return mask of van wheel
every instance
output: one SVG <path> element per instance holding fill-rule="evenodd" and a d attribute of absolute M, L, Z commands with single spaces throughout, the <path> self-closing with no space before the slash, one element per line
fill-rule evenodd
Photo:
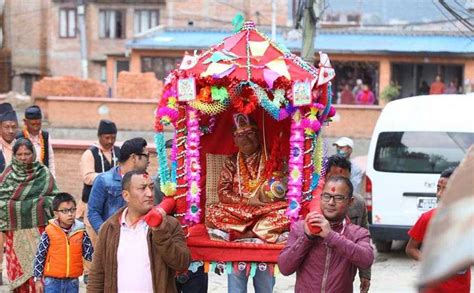
<path fill-rule="evenodd" d="M 391 251 L 392 241 L 376 240 L 374 241 L 375 245 L 375 246 L 378 252 L 385 253 L 389 252 Z"/>

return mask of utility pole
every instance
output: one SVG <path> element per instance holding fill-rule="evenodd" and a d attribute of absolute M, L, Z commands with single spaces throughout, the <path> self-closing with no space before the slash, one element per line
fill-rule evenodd
<path fill-rule="evenodd" d="M 81 62 L 82 76 L 83 80 L 88 78 L 88 68 L 87 45 L 87 38 L 85 20 L 86 0 L 77 0 L 77 9 L 78 21 L 78 25 L 80 44 Z"/>
<path fill-rule="evenodd" d="M 271 26 L 272 40 L 275 41 L 276 41 L 276 6 L 276 0 L 272 0 L 272 12 L 271 19 L 272 21 Z"/>
<path fill-rule="evenodd" d="M 315 60 L 315 56 L 314 41 L 317 30 L 317 26 L 321 16 L 324 8 L 325 0 L 300 0 L 298 10 L 297 22 L 303 21 L 302 30 L 303 28 L 302 39 L 302 45 L 301 56 L 307 63 L 314 64 Z M 299 26 L 297 23 L 297 27 Z"/>

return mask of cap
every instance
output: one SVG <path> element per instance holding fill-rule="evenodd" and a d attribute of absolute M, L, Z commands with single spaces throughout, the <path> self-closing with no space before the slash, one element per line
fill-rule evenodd
<path fill-rule="evenodd" d="M 334 143 L 333 144 L 333 145 L 341 147 L 348 146 L 352 148 L 353 148 L 353 140 L 347 137 L 341 137 Z"/>
<path fill-rule="evenodd" d="M 0 121 L 14 121 L 18 122 L 17 116 L 15 111 L 10 103 L 4 103 L 0 104 Z"/>
<path fill-rule="evenodd" d="M 98 129 L 98 136 L 105 134 L 115 134 L 117 133 L 117 129 L 115 123 L 109 120 L 104 120 L 100 120 L 100 121 Z"/>
<path fill-rule="evenodd" d="M 25 110 L 25 118 L 28 119 L 36 120 L 37 119 L 42 119 L 42 113 L 40 107 L 36 105 L 32 105 L 34 106 L 27 107 Z"/>

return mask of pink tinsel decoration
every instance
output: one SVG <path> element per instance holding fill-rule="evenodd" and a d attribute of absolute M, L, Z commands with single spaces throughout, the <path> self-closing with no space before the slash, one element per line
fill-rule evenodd
<path fill-rule="evenodd" d="M 201 190 L 200 183 L 201 179 L 200 174 L 201 170 L 200 161 L 200 155 L 199 151 L 200 143 L 199 116 L 199 112 L 191 107 L 187 107 L 187 126 L 188 134 L 186 144 L 186 169 L 188 188 L 186 199 L 187 203 L 187 209 L 185 219 L 190 222 L 199 223 L 200 219 L 200 200 Z"/>

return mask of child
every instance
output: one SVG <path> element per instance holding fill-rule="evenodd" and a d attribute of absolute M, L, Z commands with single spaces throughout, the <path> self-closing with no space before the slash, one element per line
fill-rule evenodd
<path fill-rule="evenodd" d="M 39 247 L 35 257 L 34 266 L 34 274 L 35 284 L 37 292 L 79 292 L 79 282 L 78 277 L 82 275 L 83 271 L 83 258 L 91 262 L 92 258 L 93 250 L 90 239 L 85 231 L 85 227 L 83 223 L 75 219 L 76 203 L 72 195 L 65 193 L 59 193 L 54 199 L 52 204 L 55 218 L 50 220 L 48 225 L 41 236 Z M 44 276 L 44 286 L 42 279 Z"/>
<path fill-rule="evenodd" d="M 422 214 L 413 227 L 408 232 L 410 238 L 406 248 L 406 252 L 408 256 L 418 261 L 421 261 L 421 246 L 431 219 L 437 209 L 433 209 Z M 422 291 L 426 293 L 443 292 L 470 293 L 470 281 L 471 277 L 470 268 L 458 272 L 450 278 L 440 283 L 435 287 Z M 437 191 L 436 195 L 438 200 L 443 196 L 449 178 L 452 174 L 455 168 L 449 168 L 442 172 L 437 184 Z"/>

